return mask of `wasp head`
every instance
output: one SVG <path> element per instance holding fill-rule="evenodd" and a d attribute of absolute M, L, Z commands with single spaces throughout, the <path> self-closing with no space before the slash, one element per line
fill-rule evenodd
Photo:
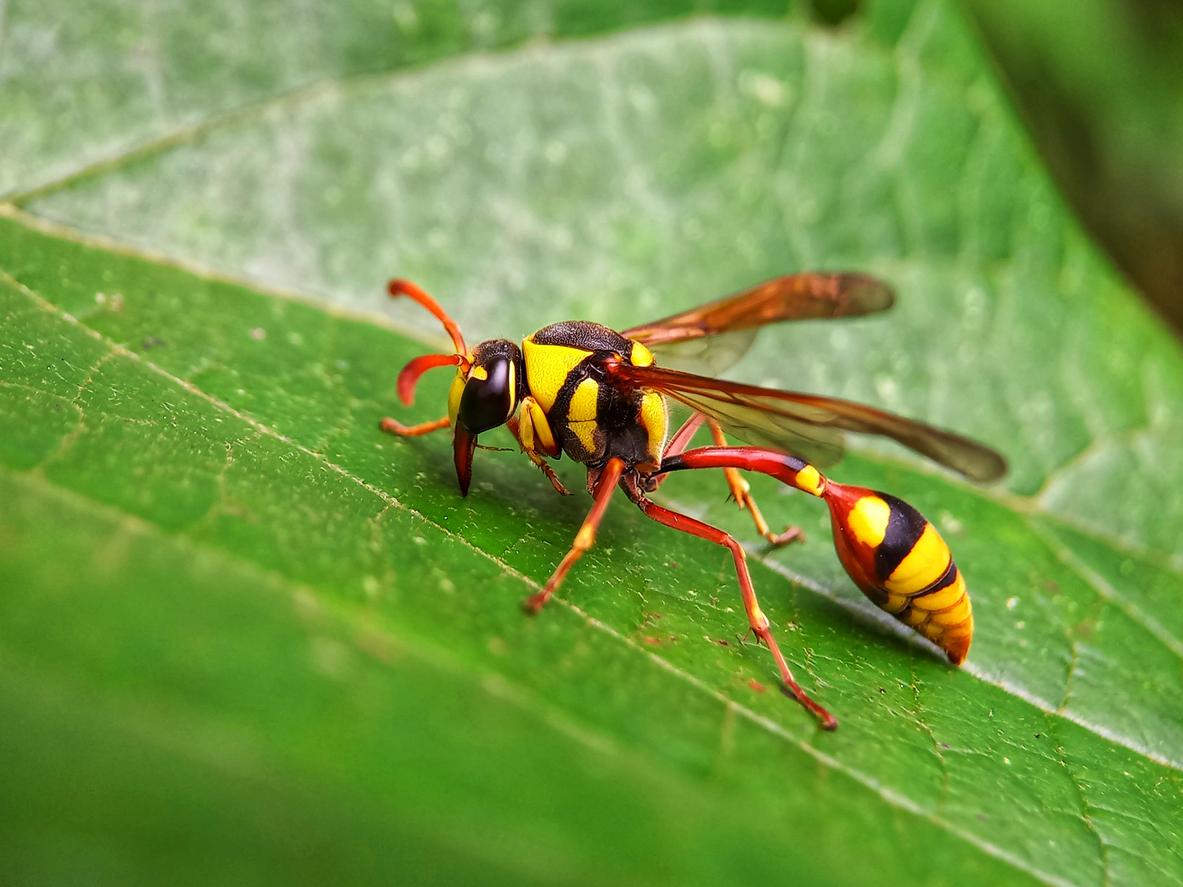
<path fill-rule="evenodd" d="M 477 443 L 477 435 L 506 423 L 513 415 L 524 392 L 524 378 L 521 350 L 509 340 L 498 339 L 479 343 L 465 361 L 460 363 L 449 393 L 449 415 L 454 432 L 454 461 L 461 493 L 466 495 L 470 484 L 472 460 Z"/>

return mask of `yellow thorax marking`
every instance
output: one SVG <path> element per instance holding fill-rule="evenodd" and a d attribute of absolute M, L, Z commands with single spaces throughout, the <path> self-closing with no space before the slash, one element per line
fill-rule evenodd
<path fill-rule="evenodd" d="M 646 346 L 635 340 L 631 340 L 633 345 L 630 358 L 632 364 L 639 367 L 647 367 L 653 365 L 654 361 L 654 357 L 652 353 Z"/>
<path fill-rule="evenodd" d="M 568 423 L 581 422 L 595 422 L 597 417 L 597 405 L 599 390 L 599 383 L 592 379 L 585 379 L 576 387 L 571 399 L 567 414 Z"/>
<path fill-rule="evenodd" d="M 588 452 L 596 452 L 595 434 L 597 427 L 597 404 L 599 392 L 599 385 L 594 379 L 585 379 L 576 388 L 572 396 L 567 413 L 567 422 L 568 426 Z"/>
<path fill-rule="evenodd" d="M 668 412 L 664 398 L 658 392 L 648 391 L 642 397 L 639 415 L 640 421 L 647 433 L 648 439 L 648 445 L 647 450 L 650 457 L 655 463 L 660 463 L 665 446 L 668 427 Z"/>
<path fill-rule="evenodd" d="M 588 356 L 590 352 L 581 349 L 558 345 L 540 345 L 534 342 L 531 337 L 527 337 L 522 344 L 528 388 L 544 411 L 549 413 L 566 379 L 576 366 Z"/>

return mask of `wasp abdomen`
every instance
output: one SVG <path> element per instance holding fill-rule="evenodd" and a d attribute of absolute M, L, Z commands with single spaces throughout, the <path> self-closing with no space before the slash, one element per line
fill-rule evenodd
<path fill-rule="evenodd" d="M 835 547 L 845 569 L 862 591 L 877 605 L 937 644 L 954 664 L 962 664 L 968 652 L 973 634 L 973 615 L 966 587 L 949 549 L 934 526 L 912 506 L 894 496 L 865 488 L 842 485 L 822 475 L 814 466 L 792 455 L 754 448 L 717 447 L 692 450 L 663 460 L 661 473 L 689 468 L 715 468 L 736 467 L 761 472 L 826 501 L 831 513 Z"/>
<path fill-rule="evenodd" d="M 937 644 L 955 665 L 965 660 L 972 640 L 973 626 L 972 609 L 963 577 L 952 558 L 950 550 L 934 526 L 913 507 L 894 496 L 859 487 L 848 487 L 829 481 L 824 495 L 831 512 L 836 550 L 846 570 L 864 593 L 880 607 Z"/>

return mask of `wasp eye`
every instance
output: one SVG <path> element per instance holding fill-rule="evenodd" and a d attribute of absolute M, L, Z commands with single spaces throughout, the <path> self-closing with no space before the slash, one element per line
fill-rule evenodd
<path fill-rule="evenodd" d="M 509 419 L 513 405 L 513 393 L 511 389 L 511 366 L 509 358 L 499 357 L 476 368 L 466 383 L 460 401 L 458 413 L 459 420 L 470 432 L 477 434 L 503 424 Z M 486 377 L 480 378 L 479 374 L 482 369 Z"/>

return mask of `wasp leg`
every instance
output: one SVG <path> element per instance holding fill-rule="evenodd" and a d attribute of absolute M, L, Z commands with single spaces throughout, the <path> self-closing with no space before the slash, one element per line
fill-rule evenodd
<path fill-rule="evenodd" d="M 646 497 L 638 484 L 626 481 L 624 488 L 629 497 L 647 517 L 665 525 L 726 547 L 731 551 L 744 605 L 751 630 L 769 649 L 777 665 L 784 690 L 817 718 L 823 729 L 832 730 L 837 727 L 837 720 L 824 708 L 812 699 L 796 681 L 772 634 L 769 620 L 760 607 L 746 563 L 746 552 L 734 538 L 723 531 L 688 516 L 664 508 Z"/>
<path fill-rule="evenodd" d="M 416 437 L 449 427 L 449 418 L 445 416 L 437 420 L 426 422 L 412 426 L 407 426 L 390 417 L 382 418 L 379 428 L 383 431 L 400 437 Z"/>
<path fill-rule="evenodd" d="M 671 437 L 665 449 L 665 456 L 677 455 L 684 452 L 697 430 L 707 421 L 707 417 L 702 413 L 694 412 Z"/>
<path fill-rule="evenodd" d="M 543 473 L 550 482 L 555 491 L 561 495 L 568 496 L 573 494 L 565 486 L 549 464 L 545 460 L 542 455 L 526 444 L 522 437 L 518 419 L 514 417 L 507 422 L 507 426 L 517 441 L 522 451 Z"/>
<path fill-rule="evenodd" d="M 747 510 L 752 518 L 758 533 L 774 546 L 780 546 L 796 541 L 805 541 L 805 534 L 799 527 L 789 526 L 779 534 L 772 531 L 752 495 L 750 484 L 735 467 L 727 467 L 723 469 L 732 495 L 740 510 Z M 715 444 L 720 447 L 727 447 L 727 442 L 721 425 L 713 419 L 708 419 L 709 424 Z"/>
<path fill-rule="evenodd" d="M 597 529 L 602 519 L 609 501 L 624 471 L 625 463 L 620 458 L 611 458 L 597 476 L 593 505 L 578 532 L 571 547 L 541 591 L 527 598 L 523 603 L 524 609 L 531 614 L 536 614 L 561 584 L 568 572 L 575 563 L 594 543 Z"/>

